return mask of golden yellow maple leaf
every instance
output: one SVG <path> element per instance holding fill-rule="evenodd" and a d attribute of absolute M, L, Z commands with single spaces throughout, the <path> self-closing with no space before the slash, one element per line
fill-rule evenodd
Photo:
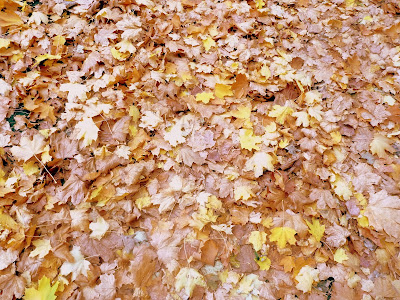
<path fill-rule="evenodd" d="M 216 46 L 216 42 L 210 37 L 207 37 L 204 41 L 203 39 L 203 44 L 206 51 L 208 52 L 211 48 Z"/>
<path fill-rule="evenodd" d="M 261 250 L 263 244 L 266 243 L 267 239 L 266 238 L 267 234 L 264 232 L 256 231 L 252 231 L 250 234 L 248 241 L 248 242 L 252 244 L 255 251 L 257 251 Z"/>
<path fill-rule="evenodd" d="M 296 238 L 294 237 L 297 232 L 293 229 L 289 227 L 277 227 L 272 229 L 271 230 L 270 241 L 273 242 L 273 241 L 277 242 L 278 247 L 281 248 L 285 248 L 287 243 L 293 246 L 296 242 Z"/>
<path fill-rule="evenodd" d="M 215 94 L 218 98 L 222 99 L 226 96 L 233 96 L 233 92 L 230 85 L 222 84 L 217 83 L 216 85 L 215 83 Z"/>
<path fill-rule="evenodd" d="M 34 287 L 25 289 L 25 294 L 23 298 L 25 300 L 54 300 L 57 298 L 55 294 L 57 290 L 60 281 L 56 281 L 54 285 L 50 285 L 50 279 L 45 276 L 43 276 L 39 281 L 37 289 L 33 288 Z"/>
<path fill-rule="evenodd" d="M 334 261 L 338 262 L 339 263 L 344 263 L 342 262 L 349 259 L 344 249 L 342 248 L 338 248 L 340 249 L 337 249 L 334 255 Z"/>
<path fill-rule="evenodd" d="M 262 142 L 262 138 L 258 136 L 255 136 L 253 132 L 253 129 L 241 129 L 239 133 L 239 137 L 241 146 L 241 148 L 251 151 L 254 149 L 258 151 L 260 148 L 256 145 Z"/>
<path fill-rule="evenodd" d="M 210 100 L 215 98 L 213 93 L 211 92 L 212 93 L 205 92 L 200 93 L 196 94 L 196 101 L 200 102 L 200 101 L 204 103 L 204 104 L 208 104 Z"/>
<path fill-rule="evenodd" d="M 266 270 L 266 271 L 270 269 L 271 264 L 271 260 L 266 256 L 265 255 L 261 255 L 259 258 L 255 258 L 256 263 L 257 263 L 260 268 L 260 270 Z"/>
<path fill-rule="evenodd" d="M 272 108 L 272 109 L 268 114 L 268 116 L 277 118 L 276 119 L 276 123 L 277 122 L 282 125 L 285 122 L 286 118 L 294 112 L 292 108 L 284 106 L 276 105 L 275 104 Z"/>
<path fill-rule="evenodd" d="M 325 230 L 325 225 L 321 225 L 318 219 L 313 218 L 311 224 L 310 222 L 306 220 L 307 225 L 309 228 L 309 232 L 317 241 L 319 243 L 324 234 Z"/>

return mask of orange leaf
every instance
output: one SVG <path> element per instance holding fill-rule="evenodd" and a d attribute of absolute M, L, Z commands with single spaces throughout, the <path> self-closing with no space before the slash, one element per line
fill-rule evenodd
<path fill-rule="evenodd" d="M 11 11 L 7 11 L 5 12 L 1 11 L 0 14 L 0 27 L 5 27 L 15 25 L 22 25 L 23 23 L 23 22 L 19 16 L 15 13 Z"/>
<path fill-rule="evenodd" d="M 284 267 L 284 272 L 291 272 L 292 270 L 295 266 L 295 259 L 291 256 L 286 256 L 278 263 Z"/>
<path fill-rule="evenodd" d="M 235 83 L 232 84 L 232 90 L 234 91 L 235 97 L 240 98 L 247 95 L 249 84 L 248 80 L 245 74 L 239 74 L 236 76 L 236 80 Z"/>
<path fill-rule="evenodd" d="M 201 261 L 209 265 L 214 265 L 215 259 L 217 255 L 218 251 L 218 247 L 216 243 L 212 240 L 207 240 L 204 245 L 201 249 Z"/>

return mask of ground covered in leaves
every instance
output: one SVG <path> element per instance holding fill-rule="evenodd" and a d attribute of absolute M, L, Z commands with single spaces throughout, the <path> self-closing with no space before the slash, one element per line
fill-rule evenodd
<path fill-rule="evenodd" d="M 0 157 L 0 296 L 1 300 L 115 299 L 400 299 L 400 293 L 400 110 L 398 93 L 400 88 L 400 7 L 395 0 L 297 0 L 214 1 L 206 0 L 126 0 L 26 1 L 0 0 Z"/>

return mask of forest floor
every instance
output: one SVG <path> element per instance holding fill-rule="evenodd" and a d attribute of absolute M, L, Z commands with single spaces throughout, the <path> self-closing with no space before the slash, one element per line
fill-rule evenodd
<path fill-rule="evenodd" d="M 28 1 L 0 0 L 0 296 L 1 300 L 108 299 L 333 299 L 400 299 L 400 96 L 400 7 L 397 0 L 297 0 L 202 1 L 124 0 Z"/>

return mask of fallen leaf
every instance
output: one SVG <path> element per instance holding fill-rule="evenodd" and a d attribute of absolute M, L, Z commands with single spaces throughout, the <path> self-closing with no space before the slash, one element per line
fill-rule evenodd
<path fill-rule="evenodd" d="M 25 290 L 25 294 L 23 298 L 25 300 L 54 300 L 58 297 L 55 294 L 57 290 L 59 285 L 59 281 L 56 281 L 54 285 L 50 285 L 50 279 L 45 276 L 43 276 L 39 281 L 37 289 L 33 288 L 28 288 Z"/>
<path fill-rule="evenodd" d="M 176 276 L 175 288 L 178 292 L 184 289 L 187 296 L 191 296 L 196 285 L 205 287 L 206 285 L 203 275 L 202 275 L 196 270 L 192 268 L 185 267 L 181 269 L 180 269 L 179 273 Z"/>
<path fill-rule="evenodd" d="M 216 85 L 215 83 L 215 94 L 218 98 L 222 99 L 227 96 L 233 96 L 233 92 L 230 85 L 222 84 L 217 83 Z"/>
<path fill-rule="evenodd" d="M 252 244 L 255 251 L 260 251 L 262 247 L 262 245 L 266 243 L 267 239 L 266 238 L 267 234 L 264 232 L 256 231 L 252 231 L 248 239 L 248 242 Z"/>
<path fill-rule="evenodd" d="M 323 237 L 325 230 L 325 225 L 321 225 L 318 219 L 313 218 L 311 224 L 310 222 L 306 220 L 306 222 L 309 228 L 309 233 L 315 238 L 317 242 L 320 242 L 322 237 Z"/>
<path fill-rule="evenodd" d="M 271 230 L 270 241 L 273 242 L 273 241 L 277 242 L 278 247 L 281 248 L 285 248 L 287 243 L 293 246 L 296 242 L 296 238 L 294 237 L 297 232 L 293 229 L 289 227 L 276 227 L 272 229 Z"/>

